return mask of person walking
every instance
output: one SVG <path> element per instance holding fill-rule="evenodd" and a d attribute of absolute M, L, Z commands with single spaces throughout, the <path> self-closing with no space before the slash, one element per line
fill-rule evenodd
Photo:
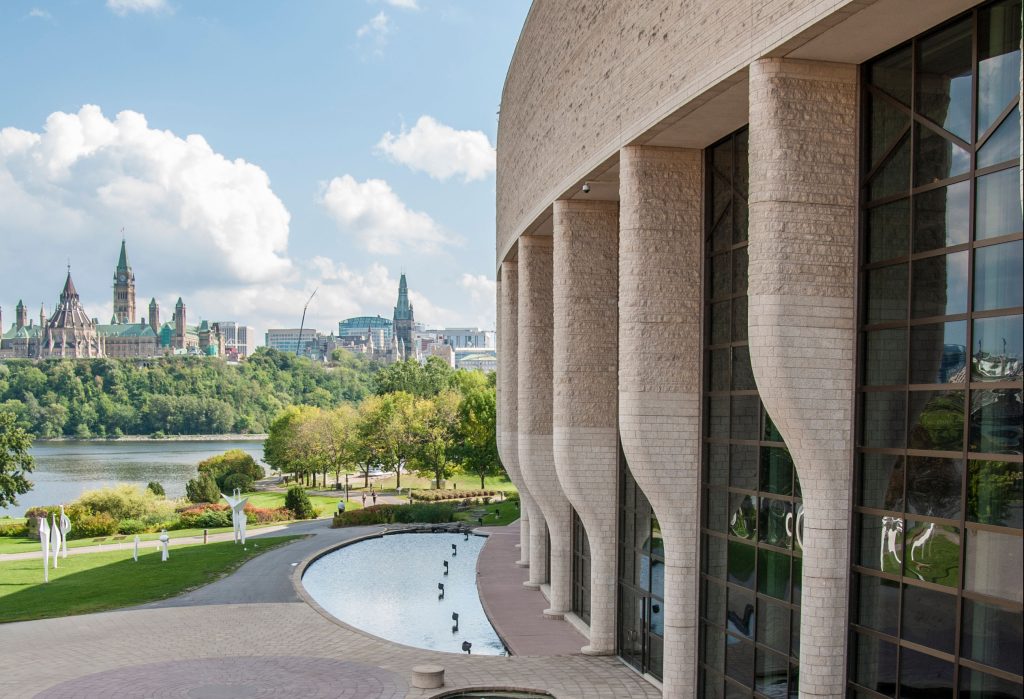
<path fill-rule="evenodd" d="M 377 498 L 377 494 L 375 491 L 371 493 L 373 505 L 376 505 Z"/>
<path fill-rule="evenodd" d="M 366 496 L 365 492 L 363 492 L 361 498 L 362 496 L 362 505 L 365 509 L 366 503 Z"/>

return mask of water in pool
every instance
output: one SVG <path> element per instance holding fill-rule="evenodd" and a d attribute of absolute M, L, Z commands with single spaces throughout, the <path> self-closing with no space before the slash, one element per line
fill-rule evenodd
<path fill-rule="evenodd" d="M 397 534 L 360 542 L 327 554 L 310 565 L 302 579 L 302 584 L 313 599 L 330 614 L 344 622 L 372 634 L 401 644 L 441 651 L 461 653 L 464 641 L 471 642 L 471 654 L 502 655 L 507 654 L 481 607 L 476 584 L 476 561 L 485 541 L 484 537 L 455 534 Z M 457 631 L 453 631 L 453 612 L 459 615 Z M 445 586 L 444 597 L 439 600 L 438 582 Z M 444 575 L 444 561 L 448 561 L 448 575 Z M 458 548 L 453 556 L 452 544 Z"/>

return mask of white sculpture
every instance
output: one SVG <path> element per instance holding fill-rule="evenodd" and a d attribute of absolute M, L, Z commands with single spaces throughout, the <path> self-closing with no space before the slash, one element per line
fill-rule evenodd
<path fill-rule="evenodd" d="M 62 557 L 67 558 L 67 535 L 70 531 L 72 527 L 71 522 L 65 513 L 63 505 L 60 505 L 60 527 L 62 543 Z"/>
<path fill-rule="evenodd" d="M 39 518 L 39 533 L 43 555 L 44 571 L 44 582 L 48 582 L 49 553 L 50 535 L 49 525 L 45 516 Z"/>
<path fill-rule="evenodd" d="M 52 513 L 52 524 L 50 528 L 50 534 L 53 558 L 53 568 L 58 569 L 58 558 L 62 544 L 61 532 L 56 513 Z"/>
<path fill-rule="evenodd" d="M 169 556 L 168 546 L 169 538 L 165 530 L 161 530 L 161 534 L 159 538 L 160 543 L 162 548 L 161 561 L 164 562 L 168 560 Z"/>
<path fill-rule="evenodd" d="M 244 512 L 244 508 L 247 503 L 248 497 L 241 497 L 241 489 L 235 488 L 231 497 L 222 493 L 222 497 L 226 500 L 232 510 L 232 522 L 234 533 L 234 539 L 235 543 L 242 543 L 244 547 L 246 540 L 246 516 Z"/>
<path fill-rule="evenodd" d="M 133 559 L 136 563 L 138 560 L 138 555 L 140 539 L 139 535 L 135 535 L 134 539 L 133 554 Z"/>

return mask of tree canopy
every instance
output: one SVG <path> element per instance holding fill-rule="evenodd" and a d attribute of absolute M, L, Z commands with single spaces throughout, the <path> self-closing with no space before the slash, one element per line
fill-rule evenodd
<path fill-rule="evenodd" d="M 234 365 L 213 357 L 169 357 L 145 361 L 112 359 L 31 361 L 11 360 L 0 363 L 0 407 L 14 414 L 18 425 L 37 437 L 107 437 L 120 435 L 254 433 L 266 432 L 274 418 L 287 406 L 301 404 L 325 408 L 358 401 L 370 393 L 375 363 L 347 352 L 335 365 L 327 366 L 272 349 L 260 348 L 247 361 Z"/>
<path fill-rule="evenodd" d="M 29 455 L 32 439 L 24 430 L 17 426 L 14 415 L 10 411 L 0 410 L 0 507 L 6 507 L 17 504 L 16 497 L 29 491 L 33 485 L 25 475 L 33 470 L 33 458 Z"/>

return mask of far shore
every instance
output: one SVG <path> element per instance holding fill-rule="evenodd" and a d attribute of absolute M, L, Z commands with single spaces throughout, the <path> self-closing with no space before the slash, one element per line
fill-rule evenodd
<path fill-rule="evenodd" d="M 124 435 L 120 437 L 80 439 L 69 437 L 45 438 L 35 438 L 35 443 L 52 443 L 69 442 L 92 443 L 141 442 L 206 442 L 229 441 L 266 441 L 268 434 L 219 434 L 217 435 L 167 435 L 160 437 L 153 437 L 149 435 Z"/>

